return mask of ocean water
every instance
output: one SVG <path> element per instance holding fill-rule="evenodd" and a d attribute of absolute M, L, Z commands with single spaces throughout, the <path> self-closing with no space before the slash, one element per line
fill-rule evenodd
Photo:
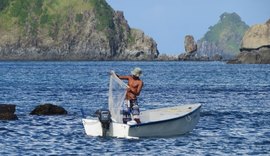
<path fill-rule="evenodd" d="M 222 62 L 0 62 L 0 103 L 16 104 L 16 113 L 19 119 L 15 121 L 0 121 L 0 155 L 101 155 L 223 155 L 270 155 L 270 65 L 229 65 Z M 144 87 L 139 99 L 140 109 L 149 109 L 193 103 L 202 103 L 201 119 L 193 131 L 185 135 L 163 138 L 118 139 L 114 138 L 90 137 L 85 134 L 81 120 L 82 119 L 81 108 L 89 117 L 98 109 L 107 106 L 109 71 L 113 70 L 119 74 L 129 74 L 134 66 L 143 68 L 143 75 Z M 64 107 L 69 113 L 65 116 L 34 116 L 28 115 L 38 104 L 51 103 Z"/>

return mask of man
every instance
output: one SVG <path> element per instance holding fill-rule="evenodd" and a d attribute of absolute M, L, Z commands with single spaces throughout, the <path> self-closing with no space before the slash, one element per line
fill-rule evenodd
<path fill-rule="evenodd" d="M 128 118 L 130 118 L 130 112 L 131 113 L 133 117 L 133 118 L 137 123 L 137 124 L 141 123 L 139 115 L 140 114 L 139 107 L 137 101 L 137 96 L 139 96 L 143 86 L 143 81 L 138 78 L 142 75 L 142 71 L 140 68 L 136 67 L 131 73 L 133 75 L 125 76 L 117 76 L 121 79 L 124 80 L 128 80 L 128 85 L 126 97 L 128 113 L 127 116 L 129 116 Z M 128 121 L 122 121 L 125 123 Z"/>

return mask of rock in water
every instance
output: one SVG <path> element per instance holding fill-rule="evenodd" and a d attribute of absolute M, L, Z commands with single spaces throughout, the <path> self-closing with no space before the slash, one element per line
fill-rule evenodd
<path fill-rule="evenodd" d="M 0 120 L 17 120 L 18 118 L 16 114 L 14 114 L 15 112 L 16 105 L 6 104 L 0 104 Z"/>
<path fill-rule="evenodd" d="M 18 118 L 16 114 L 8 113 L 1 113 L 0 116 L 0 120 L 17 120 Z"/>
<path fill-rule="evenodd" d="M 51 104 L 42 104 L 44 105 L 40 105 L 35 108 L 30 114 L 31 115 L 66 115 L 67 113 L 67 111 L 63 108 L 62 107 Z"/>

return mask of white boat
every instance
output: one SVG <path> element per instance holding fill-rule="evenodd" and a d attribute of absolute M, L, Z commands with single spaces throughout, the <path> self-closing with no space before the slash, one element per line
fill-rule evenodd
<path fill-rule="evenodd" d="M 122 108 L 122 104 L 124 99 L 125 92 L 122 97 L 117 96 L 117 100 L 112 97 L 109 97 L 109 110 L 110 114 L 104 110 L 103 117 L 106 118 L 111 116 L 111 118 L 105 122 L 101 119 L 102 117 L 102 112 L 98 118 L 86 118 L 82 119 L 83 124 L 86 134 L 90 136 L 107 136 L 123 138 L 153 137 L 160 137 L 180 135 L 187 133 L 193 130 L 198 122 L 200 117 L 201 104 L 190 104 L 164 108 L 155 109 L 143 111 L 140 112 L 140 117 L 141 123 L 137 124 L 135 121 L 131 121 L 126 124 L 122 123 L 122 117 L 120 113 Z M 113 83 L 112 80 L 113 79 L 117 81 L 117 83 L 122 82 L 113 74 L 112 74 L 110 83 Z M 109 93 L 114 89 L 110 89 Z M 109 95 L 113 97 L 113 94 Z"/>
<path fill-rule="evenodd" d="M 154 137 L 172 136 L 184 134 L 193 130 L 198 122 L 199 121 L 201 104 L 188 104 L 190 105 L 185 105 L 173 107 L 163 108 L 144 111 L 140 113 L 141 124 L 135 124 L 131 122 L 131 124 L 125 124 L 116 122 L 112 122 L 107 132 L 106 131 L 106 136 L 118 137 L 122 138 L 143 137 Z M 103 136 L 103 132 L 101 122 L 97 119 L 83 119 L 83 123 L 86 134 L 92 136 Z"/>

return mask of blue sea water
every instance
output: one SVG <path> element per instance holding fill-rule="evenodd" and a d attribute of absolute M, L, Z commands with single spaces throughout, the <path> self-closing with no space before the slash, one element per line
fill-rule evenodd
<path fill-rule="evenodd" d="M 225 155 L 270 155 L 270 65 L 229 65 L 222 62 L 0 62 L 0 103 L 16 104 L 16 113 L 19 119 L 15 121 L 0 121 L 0 155 L 102 155 Z M 185 135 L 165 138 L 151 138 L 127 139 L 92 137 L 86 135 L 83 128 L 81 109 L 88 115 L 92 114 L 98 109 L 107 106 L 109 71 L 113 70 L 120 74 L 129 74 L 134 66 L 142 67 L 144 87 L 139 99 L 141 110 L 193 103 L 202 103 L 201 119 L 193 131 Z M 51 103 L 64 107 L 69 113 L 65 116 L 34 116 L 28 115 L 38 104 Z"/>

